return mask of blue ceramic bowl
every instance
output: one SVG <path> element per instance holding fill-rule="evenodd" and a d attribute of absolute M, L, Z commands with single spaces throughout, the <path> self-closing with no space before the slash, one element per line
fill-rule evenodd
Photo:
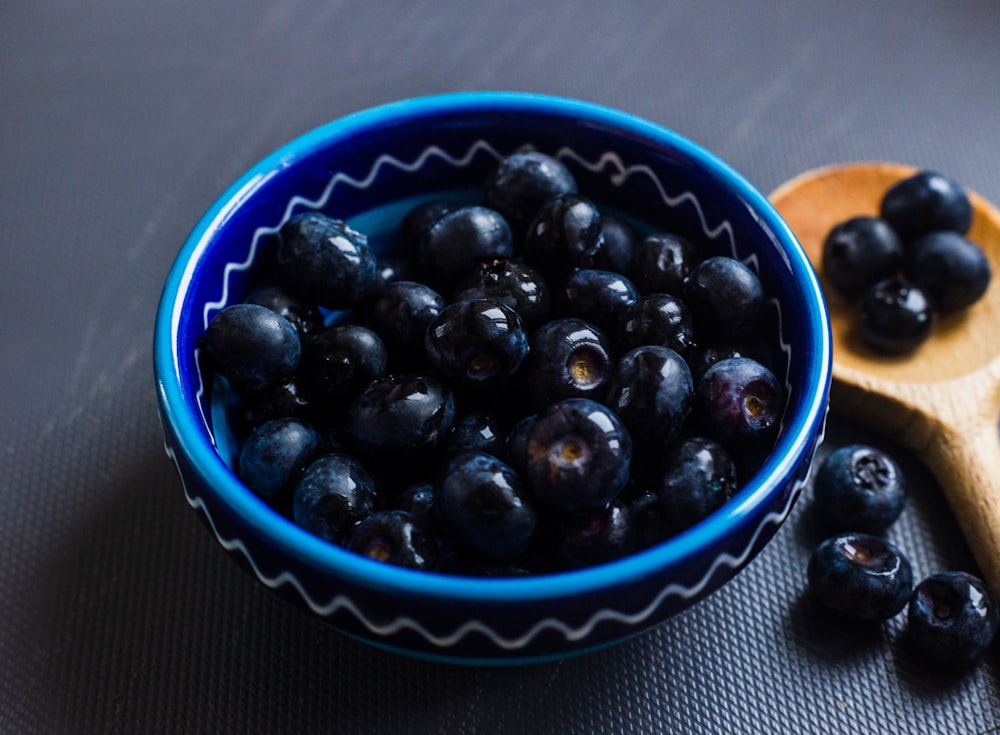
<path fill-rule="evenodd" d="M 155 372 L 167 454 L 175 462 L 187 498 L 226 551 L 273 591 L 318 615 L 340 631 L 390 649 L 434 659 L 470 663 L 524 662 L 554 659 L 616 642 L 648 629 L 712 592 L 732 577 L 763 548 L 787 516 L 802 487 L 825 423 L 832 351 L 827 314 L 815 274 L 795 237 L 763 195 L 720 159 L 670 130 L 615 110 L 573 100 L 516 93 L 461 93 L 404 101 L 349 115 L 305 134 L 254 166 L 215 202 L 187 239 L 166 281 L 155 327 Z M 467 578 L 396 568 L 358 556 L 316 538 L 271 509 L 244 486 L 233 472 L 235 446 L 210 380 L 200 364 L 198 340 L 217 311 L 244 298 L 253 270 L 264 262 L 272 234 L 295 212 L 316 207 L 365 231 L 378 249 L 409 207 L 431 197 L 475 202 L 485 175 L 502 156 L 527 146 L 561 158 L 575 174 L 581 191 L 606 209 L 631 218 L 644 228 L 672 230 L 700 244 L 706 254 L 735 255 L 758 271 L 769 296 L 767 312 L 779 376 L 787 388 L 787 404 L 776 446 L 763 465 L 730 502 L 698 525 L 652 548 L 619 561 L 577 571 L 526 578 Z"/>

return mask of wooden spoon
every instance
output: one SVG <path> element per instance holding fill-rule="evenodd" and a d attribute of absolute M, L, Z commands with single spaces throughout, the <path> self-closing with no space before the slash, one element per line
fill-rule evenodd
<path fill-rule="evenodd" d="M 857 338 L 856 306 L 841 297 L 822 277 L 821 258 L 824 239 L 835 224 L 858 215 L 878 215 L 881 197 L 891 184 L 916 172 L 913 167 L 890 163 L 859 163 L 815 169 L 790 180 L 771 194 L 771 200 L 798 237 L 819 274 L 831 316 L 834 366 L 830 408 L 835 413 L 881 433 L 911 450 L 933 473 L 947 498 L 983 576 L 995 597 L 1000 595 L 1000 361 L 1000 211 L 972 191 L 967 192 L 975 211 L 968 238 L 981 246 L 990 260 L 993 274 L 989 288 L 981 300 L 963 312 L 939 319 L 930 338 L 908 357 L 886 358 L 866 349 Z"/>

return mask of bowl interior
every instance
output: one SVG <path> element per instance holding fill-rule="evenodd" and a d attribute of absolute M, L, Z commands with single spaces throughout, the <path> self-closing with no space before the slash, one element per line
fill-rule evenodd
<path fill-rule="evenodd" d="M 753 507 L 781 489 L 782 478 L 810 447 L 821 424 L 829 378 L 829 329 L 815 274 L 791 233 L 762 195 L 719 159 L 663 128 L 613 110 L 569 100 L 528 95 L 478 93 L 411 100 L 352 115 L 311 132 L 259 163 L 225 194 L 194 229 L 168 279 L 158 323 L 156 357 L 162 400 L 188 451 L 218 491 L 256 522 L 270 514 L 270 530 L 279 529 L 285 542 L 307 555 L 320 552 L 316 542 L 258 502 L 231 472 L 237 450 L 218 397 L 200 364 L 197 343 L 210 319 L 226 305 L 239 302 L 271 263 L 275 233 L 293 213 L 318 208 L 366 233 L 378 252 L 392 248 L 392 231 L 412 205 L 429 198 L 478 203 L 483 179 L 501 157 L 520 149 L 533 148 L 562 159 L 577 177 L 580 191 L 605 210 L 628 219 L 642 231 L 667 230 L 688 238 L 704 253 L 738 257 L 757 271 L 766 289 L 770 363 L 787 390 L 786 410 L 775 450 L 735 498 L 707 520 L 661 545 L 614 564 L 613 573 L 594 568 L 567 573 L 566 590 L 602 585 L 611 575 L 642 575 L 720 541 Z M 357 574 L 385 575 L 385 582 L 412 584 L 415 573 L 398 569 L 371 571 L 377 564 L 332 548 L 321 550 L 333 564 L 358 565 Z M 558 591 L 549 580 L 481 580 L 496 587 Z"/>

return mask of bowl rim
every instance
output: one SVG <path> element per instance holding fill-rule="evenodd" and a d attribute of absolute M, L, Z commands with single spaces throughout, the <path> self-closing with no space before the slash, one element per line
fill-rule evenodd
<path fill-rule="evenodd" d="M 672 130 L 632 114 L 592 102 L 543 94 L 503 91 L 447 93 L 399 100 L 345 115 L 302 134 L 255 163 L 219 196 L 196 224 L 182 246 L 167 275 L 156 314 L 153 353 L 161 420 L 170 426 L 177 446 L 167 454 L 182 453 L 210 492 L 259 535 L 282 547 L 285 552 L 357 585 L 421 597 L 478 602 L 516 602 L 559 598 L 597 592 L 656 575 L 663 568 L 695 560 L 702 550 L 719 545 L 730 532 L 748 521 L 761 504 L 766 504 L 821 434 L 826 414 L 831 377 L 832 355 L 829 318 L 815 271 L 793 232 L 766 198 L 746 178 L 714 154 Z M 515 578 L 470 577 L 406 569 L 373 561 L 322 540 L 280 515 L 240 482 L 200 427 L 200 417 L 189 411 L 177 358 L 177 334 L 183 300 L 190 287 L 195 266 L 227 219 L 273 175 L 339 140 L 345 140 L 374 127 L 445 114 L 473 114 L 500 111 L 571 119 L 597 124 L 683 155 L 736 193 L 783 248 L 792 275 L 798 280 L 809 309 L 795 317 L 807 320 L 812 342 L 804 346 L 807 368 L 805 385 L 812 386 L 800 411 L 786 418 L 783 434 L 762 466 L 729 502 L 702 522 L 652 547 L 612 562 L 581 569 Z M 789 512 L 793 496 L 778 521 Z M 707 584 L 714 567 L 701 582 Z M 186 487 L 189 502 L 195 503 Z"/>

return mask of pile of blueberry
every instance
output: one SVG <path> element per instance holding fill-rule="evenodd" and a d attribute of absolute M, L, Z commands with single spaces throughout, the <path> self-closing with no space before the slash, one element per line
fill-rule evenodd
<path fill-rule="evenodd" d="M 727 501 L 773 445 L 784 402 L 783 388 L 767 364 L 763 288 L 756 274 L 738 259 L 700 255 L 698 245 L 668 231 L 641 235 L 633 224 L 601 210 L 579 192 L 571 171 L 558 160 L 534 151 L 509 155 L 488 175 L 478 204 L 426 201 L 412 208 L 395 229 L 395 244 L 378 257 L 364 234 L 319 211 L 298 212 L 281 228 L 273 244 L 273 263 L 243 303 L 227 306 L 212 319 L 200 344 L 207 363 L 231 393 L 230 422 L 239 446 L 238 476 L 260 497 L 314 535 L 368 557 L 412 568 L 480 576 L 539 573 L 605 562 L 661 541 L 699 521 Z"/>
<path fill-rule="evenodd" d="M 905 479 L 897 463 L 883 452 L 864 444 L 852 444 L 832 451 L 817 469 L 813 489 L 813 508 L 819 521 L 833 534 L 817 547 L 808 561 L 807 576 L 810 592 L 823 606 L 857 621 L 876 622 L 891 619 L 908 605 L 907 621 L 910 640 L 922 654 L 935 663 L 960 666 L 972 663 L 989 647 L 1000 625 L 1000 608 L 980 579 L 963 571 L 944 571 L 929 576 L 915 586 L 911 563 L 900 549 L 882 536 L 902 513 L 907 497 Z"/>
<path fill-rule="evenodd" d="M 859 299 L 859 332 L 863 343 L 879 353 L 898 356 L 910 353 L 931 335 L 936 315 L 963 310 L 982 298 L 992 277 L 989 262 L 981 248 L 966 237 L 972 222 L 972 206 L 963 188 L 951 179 L 932 171 L 921 171 L 890 186 L 880 202 L 880 216 L 858 216 L 837 224 L 829 233 L 823 244 L 822 267 L 827 281 L 845 297 Z"/>

